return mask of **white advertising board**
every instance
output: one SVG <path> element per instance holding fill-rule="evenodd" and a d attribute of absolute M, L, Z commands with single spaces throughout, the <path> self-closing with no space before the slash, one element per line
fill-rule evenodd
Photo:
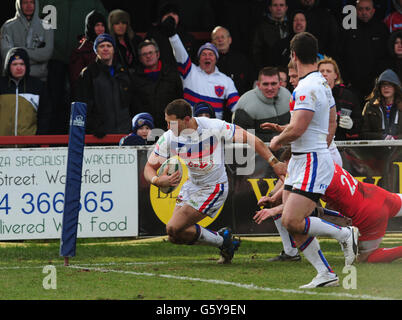
<path fill-rule="evenodd" d="M 55 148 L 0 149 L 0 240 L 47 239 L 60 238 L 61 234 L 67 161 L 67 147 Z M 137 150 L 130 148 L 114 147 L 85 147 L 83 163 L 79 220 L 77 231 L 78 237 L 86 238 L 95 237 L 121 237 L 138 235 L 138 197 Z"/>

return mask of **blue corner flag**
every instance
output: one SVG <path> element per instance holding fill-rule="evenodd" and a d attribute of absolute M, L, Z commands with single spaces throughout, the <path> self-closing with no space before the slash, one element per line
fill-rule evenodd
<path fill-rule="evenodd" d="M 60 247 L 60 256 L 67 257 L 75 257 L 77 232 L 80 204 L 80 203 L 82 168 L 85 139 L 86 105 L 85 103 L 77 102 L 73 102 L 71 106 L 71 111 L 68 148 L 67 169 L 65 189 L 64 209 L 63 213 L 62 228 Z"/>

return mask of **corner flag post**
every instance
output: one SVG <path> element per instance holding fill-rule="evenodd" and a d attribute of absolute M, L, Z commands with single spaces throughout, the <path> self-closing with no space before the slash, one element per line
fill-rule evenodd
<path fill-rule="evenodd" d="M 80 206 L 81 184 L 83 157 L 85 141 L 86 104 L 81 102 L 72 102 L 71 109 L 69 137 L 67 163 L 64 205 L 60 246 L 60 256 L 64 256 L 65 266 L 69 264 L 68 258 L 75 256 L 76 250 L 76 243 L 78 222 Z"/>

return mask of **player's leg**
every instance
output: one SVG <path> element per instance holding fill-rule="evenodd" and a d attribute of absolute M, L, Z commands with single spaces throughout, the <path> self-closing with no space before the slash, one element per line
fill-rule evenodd
<path fill-rule="evenodd" d="M 172 217 L 167 224 L 166 229 L 168 236 L 169 241 L 176 244 L 192 244 L 196 242 L 200 237 L 202 231 L 197 224 L 200 221 L 205 218 L 205 215 L 199 212 L 191 206 L 185 204 L 183 205 L 175 207 Z M 222 237 L 218 236 L 219 237 L 214 237 L 212 241 L 208 242 L 210 244 L 219 247 L 223 241 Z"/>
<path fill-rule="evenodd" d="M 317 276 L 308 284 L 300 287 L 303 288 L 314 288 L 322 286 L 336 286 L 339 284 L 339 280 L 322 253 L 318 240 L 316 238 L 303 233 L 305 224 L 305 216 L 310 213 L 316 205 L 315 201 L 299 194 L 293 193 L 288 190 L 284 190 L 284 197 L 285 207 L 282 217 L 285 217 L 284 222 L 285 226 L 290 229 L 293 237 L 300 250 L 317 271 Z"/>
<path fill-rule="evenodd" d="M 298 252 L 296 244 L 293 238 L 282 224 L 282 219 L 281 215 L 277 215 L 279 216 L 274 217 L 274 222 L 282 241 L 283 247 L 283 251 L 279 255 L 268 260 L 269 262 L 280 261 L 300 261 L 301 257 Z"/>
<path fill-rule="evenodd" d="M 402 217 L 402 210 L 401 201 L 395 201 L 399 198 L 397 197 L 393 204 L 393 210 L 389 210 L 389 214 L 378 214 L 382 211 L 378 211 L 376 215 L 369 215 L 373 220 L 369 227 L 362 230 L 362 236 L 366 240 L 362 241 L 359 241 L 359 251 L 358 262 L 377 263 L 388 263 L 398 259 L 402 258 L 402 246 L 390 248 L 379 248 L 387 229 L 389 219 L 395 217 Z M 397 195 L 402 198 L 401 194 Z M 369 234 L 369 237 L 365 236 Z"/>
<path fill-rule="evenodd" d="M 364 241 L 359 241 L 359 251 L 358 262 L 377 263 L 389 263 L 395 260 L 402 258 L 402 246 L 391 248 L 379 248 L 379 246 L 382 241 L 382 237 L 377 239 Z"/>

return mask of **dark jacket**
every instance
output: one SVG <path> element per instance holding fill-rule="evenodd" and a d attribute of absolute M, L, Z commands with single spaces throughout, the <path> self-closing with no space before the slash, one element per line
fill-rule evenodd
<path fill-rule="evenodd" d="M 319 0 L 315 0 L 314 5 L 310 6 L 304 6 L 299 4 L 298 9 L 303 10 L 306 17 L 307 25 L 307 31 L 313 34 L 317 38 L 319 47 L 319 52 L 335 59 L 338 57 L 340 34 L 340 27 L 337 22 L 335 18 L 329 10 L 320 6 Z"/>
<path fill-rule="evenodd" d="M 224 73 L 232 79 L 239 94 L 240 95 L 251 89 L 254 81 L 257 77 L 257 73 L 254 66 L 244 54 L 240 52 L 234 51 L 231 49 L 225 54 L 219 52 L 219 58 L 217 62 L 217 66 L 220 72 Z"/>
<path fill-rule="evenodd" d="M 0 135 L 24 135 L 49 134 L 51 110 L 52 110 L 45 83 L 35 77 L 30 76 L 30 64 L 28 54 L 24 48 L 13 48 L 8 51 L 4 64 L 4 76 L 0 77 Z M 24 77 L 18 81 L 11 76 L 10 68 L 11 58 L 17 56 L 24 61 L 26 68 L 26 72 Z"/>
<path fill-rule="evenodd" d="M 402 40 L 402 30 L 400 30 L 393 32 L 390 36 L 388 42 L 388 50 L 390 58 L 389 64 L 389 68 L 391 69 L 398 75 L 399 79 L 402 79 L 402 58 L 398 58 L 395 53 L 394 50 L 394 46 L 395 42 L 398 38 Z"/>
<path fill-rule="evenodd" d="M 265 66 L 286 66 L 289 57 L 283 56 L 284 52 L 286 49 L 286 43 L 282 40 L 288 38 L 290 30 L 288 21 L 286 18 L 282 23 L 274 20 L 268 16 L 260 22 L 255 31 L 252 46 L 252 54 L 254 63 L 258 71 Z"/>
<path fill-rule="evenodd" d="M 386 67 L 388 55 L 387 49 L 388 31 L 384 23 L 373 18 L 367 24 L 358 19 L 357 24 L 357 29 L 344 30 L 342 42 L 341 73 L 346 85 L 351 84 L 353 88 L 357 90 L 363 97 L 368 95 L 374 86 L 375 79 Z"/>
<path fill-rule="evenodd" d="M 183 86 L 176 68 L 166 63 L 160 62 L 160 71 L 155 80 L 150 77 L 148 73 L 144 72 L 144 68 L 138 69 L 133 75 L 133 94 L 135 103 L 136 113 L 143 112 L 148 112 L 153 116 L 154 120 L 155 128 L 166 129 L 166 123 L 164 115 L 164 110 L 168 103 L 175 99 L 182 98 L 183 96 Z"/>
<path fill-rule="evenodd" d="M 70 86 L 73 93 L 75 91 L 77 82 L 79 78 L 81 71 L 90 64 L 96 61 L 96 55 L 93 49 L 93 42 L 85 38 L 82 39 L 79 47 L 74 50 L 71 56 L 69 66 Z"/>
<path fill-rule="evenodd" d="M 359 134 L 361 129 L 362 121 L 362 109 L 358 98 L 352 91 L 348 89 L 342 84 L 337 84 L 332 89 L 332 93 L 335 100 L 337 111 L 338 117 L 341 113 L 341 109 L 347 109 L 352 111 L 351 116 L 353 123 L 353 127 L 350 129 L 345 129 L 338 126 L 336 130 L 335 136 L 335 140 L 355 140 L 359 138 Z M 339 116 L 338 119 L 339 122 Z"/>
<path fill-rule="evenodd" d="M 108 66 L 98 60 L 84 69 L 80 76 L 77 88 L 77 95 L 76 100 L 87 103 L 87 124 L 86 129 L 87 133 L 101 137 L 107 134 L 117 134 L 126 133 L 131 131 L 131 120 L 134 113 L 132 102 L 131 85 L 130 78 L 126 69 L 120 65 L 114 65 L 114 76 L 112 76 Z"/>
<path fill-rule="evenodd" d="M 107 25 L 106 18 L 100 13 L 93 9 L 86 17 L 85 22 L 85 35 L 80 40 L 78 46 L 72 53 L 70 59 L 69 67 L 70 83 L 70 87 L 74 90 L 77 81 L 82 70 L 90 64 L 96 60 L 96 54 L 93 49 L 93 44 L 97 36 L 95 32 L 95 26 L 98 22 L 102 22 L 105 28 L 105 33 L 107 33 Z"/>
<path fill-rule="evenodd" d="M 126 146 L 141 145 L 145 145 L 149 144 L 148 141 L 135 133 L 132 133 L 122 138 L 119 143 L 119 146 Z"/>
<path fill-rule="evenodd" d="M 402 139 L 402 102 L 397 103 L 392 105 L 390 113 L 389 120 L 385 116 L 386 112 L 384 107 L 383 107 L 378 100 L 367 102 L 364 108 L 363 113 L 363 124 L 361 134 L 361 139 L 372 140 L 383 140 L 387 135 L 391 135 L 398 139 Z"/>
<path fill-rule="evenodd" d="M 138 45 L 144 40 L 140 36 L 136 35 L 131 39 L 125 34 L 125 42 L 126 46 L 122 45 L 116 37 L 115 38 L 116 43 L 115 56 L 115 60 L 123 66 L 127 68 L 132 72 L 136 69 L 139 63 L 138 52 Z"/>

